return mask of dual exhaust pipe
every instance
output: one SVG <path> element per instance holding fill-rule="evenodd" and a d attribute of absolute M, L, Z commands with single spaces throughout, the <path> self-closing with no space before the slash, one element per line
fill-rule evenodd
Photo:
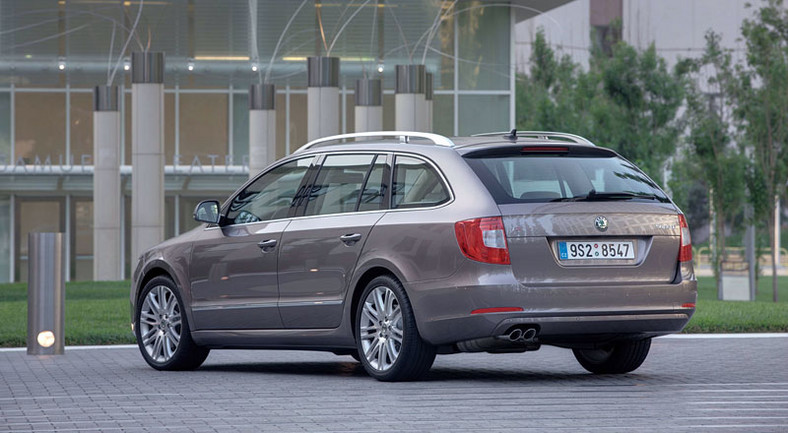
<path fill-rule="evenodd" d="M 541 347 L 537 339 L 537 329 L 533 327 L 522 326 L 513 328 L 506 334 L 497 336 L 465 341 L 457 343 L 457 349 L 462 352 L 487 352 L 494 353 L 521 352 L 537 350 Z"/>
<path fill-rule="evenodd" d="M 511 330 L 507 337 L 509 341 L 516 343 L 534 343 L 537 333 L 535 328 L 515 328 Z"/>

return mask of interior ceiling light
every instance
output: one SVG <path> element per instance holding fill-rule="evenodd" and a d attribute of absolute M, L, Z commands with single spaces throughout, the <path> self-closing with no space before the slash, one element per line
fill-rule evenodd
<path fill-rule="evenodd" d="M 194 56 L 194 60 L 199 61 L 248 61 L 250 60 L 249 56 L 222 56 L 202 55 Z"/>
<path fill-rule="evenodd" d="M 66 66 L 65 60 L 63 58 L 59 58 L 58 61 L 58 69 L 62 71 L 65 70 Z"/>
<path fill-rule="evenodd" d="M 188 71 L 193 71 L 195 66 L 194 61 L 193 59 L 189 59 L 187 63 L 187 67 Z"/>
<path fill-rule="evenodd" d="M 125 71 L 129 71 L 131 67 L 130 61 L 127 59 L 125 59 L 124 62 L 123 68 Z"/>
<path fill-rule="evenodd" d="M 384 69 L 384 64 L 382 63 L 378 63 L 377 67 L 377 71 L 380 73 L 383 73 Z"/>
<path fill-rule="evenodd" d="M 251 68 L 253 72 L 257 72 L 258 70 L 258 65 L 255 63 L 253 63 L 251 67 Z"/>

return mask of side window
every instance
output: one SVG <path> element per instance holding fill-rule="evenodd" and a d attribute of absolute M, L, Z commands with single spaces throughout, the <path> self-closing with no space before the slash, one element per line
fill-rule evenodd
<path fill-rule="evenodd" d="M 371 155 L 329 155 L 325 159 L 314 183 L 311 188 L 304 215 L 318 215 L 351 212 L 355 211 L 360 196 L 363 183 L 375 156 Z"/>
<path fill-rule="evenodd" d="M 309 157 L 289 162 L 277 167 L 259 177 L 233 198 L 226 216 L 227 224 L 238 224 L 278 219 L 287 217 L 289 209 L 304 176 L 314 158 Z"/>
<path fill-rule="evenodd" d="M 397 156 L 395 160 L 392 193 L 392 208 L 406 208 L 434 206 L 448 201 L 450 197 L 448 190 L 438 174 L 429 164 L 422 160 L 413 157 Z"/>
<path fill-rule="evenodd" d="M 371 170 L 364 188 L 361 195 L 361 199 L 358 208 L 359 211 L 368 211 L 385 209 L 385 203 L 384 199 L 388 188 L 388 173 L 385 155 L 378 155 Z"/>

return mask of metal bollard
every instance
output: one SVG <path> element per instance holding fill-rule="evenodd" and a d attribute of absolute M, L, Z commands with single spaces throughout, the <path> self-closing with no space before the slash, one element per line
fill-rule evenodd
<path fill-rule="evenodd" d="M 29 260 L 28 279 L 28 310 L 27 355 L 48 355 L 64 353 L 64 309 L 65 287 L 65 246 L 63 233 L 28 233 Z"/>

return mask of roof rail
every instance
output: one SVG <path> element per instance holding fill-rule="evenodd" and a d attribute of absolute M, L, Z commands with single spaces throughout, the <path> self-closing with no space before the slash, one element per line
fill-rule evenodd
<path fill-rule="evenodd" d="M 595 144 L 589 140 L 581 136 L 568 133 L 548 131 L 516 131 L 516 137 L 544 139 L 546 140 L 551 139 L 563 139 L 571 141 L 575 143 L 595 146 Z M 487 136 L 510 135 L 515 131 L 503 131 L 499 132 L 495 132 L 476 134 L 473 135 L 474 137 Z"/>
<path fill-rule="evenodd" d="M 318 139 L 309 142 L 297 149 L 294 153 L 301 152 L 309 149 L 314 146 L 336 141 L 359 138 L 374 137 L 398 137 L 401 143 L 409 143 L 411 138 L 421 138 L 429 140 L 436 145 L 448 147 L 454 147 L 454 143 L 448 138 L 438 134 L 421 132 L 407 131 L 373 131 L 369 132 L 365 132 L 344 134 L 331 136 Z"/>

